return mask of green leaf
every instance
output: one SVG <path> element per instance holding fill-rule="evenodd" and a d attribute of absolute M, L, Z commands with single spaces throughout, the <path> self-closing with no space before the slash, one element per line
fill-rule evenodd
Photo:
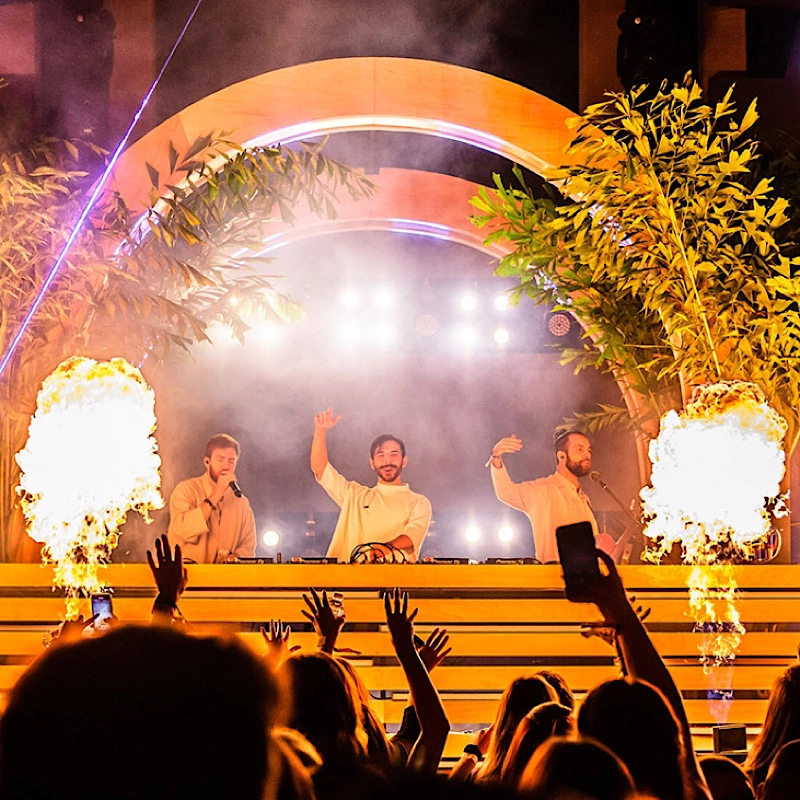
<path fill-rule="evenodd" d="M 160 178 L 158 170 L 148 162 L 144 162 L 146 167 L 152 187 L 157 190 L 160 185 Z"/>

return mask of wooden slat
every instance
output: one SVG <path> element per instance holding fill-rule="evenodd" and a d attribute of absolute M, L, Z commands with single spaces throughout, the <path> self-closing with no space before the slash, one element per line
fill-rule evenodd
<path fill-rule="evenodd" d="M 560 567 L 556 565 L 347 565 L 289 564 L 255 565 L 240 564 L 236 565 L 188 565 L 190 588 L 256 587 L 293 588 L 304 592 L 311 586 L 330 589 L 370 589 L 397 585 L 407 589 L 451 591 L 559 591 L 564 588 Z M 620 566 L 619 571 L 627 588 L 632 591 L 684 591 L 692 568 L 684 566 Z M 749 565 L 734 568 L 733 574 L 743 593 L 755 589 L 795 591 L 800 587 L 800 565 Z M 52 583 L 52 568 L 28 564 L 1 564 L 0 569 L 0 588 L 27 586 L 49 589 Z M 100 570 L 101 578 L 117 591 L 127 588 L 152 589 L 154 581 L 146 564 L 113 564 Z"/>
<path fill-rule="evenodd" d="M 485 666 L 440 666 L 435 672 L 434 683 L 441 692 L 453 692 L 500 691 L 518 676 L 533 674 L 546 665 L 526 667 L 514 666 Z M 715 680 L 714 675 L 706 675 L 701 665 L 691 666 L 672 666 L 670 670 L 679 689 L 684 690 L 704 691 L 710 689 L 753 690 L 771 686 L 780 669 L 774 666 L 738 666 L 725 675 L 723 680 Z M 585 692 L 605 680 L 618 677 L 618 671 L 612 663 L 604 665 L 564 665 L 555 667 L 575 692 Z M 374 666 L 356 661 L 356 666 L 367 688 L 372 691 L 408 691 L 405 675 L 399 666 Z M 0 665 L 0 689 L 12 686 L 24 665 Z"/>
<path fill-rule="evenodd" d="M 775 678 L 782 670 L 776 666 L 738 666 L 726 673 L 706 674 L 700 663 L 690 666 L 670 666 L 670 671 L 679 689 L 684 690 L 704 691 L 711 689 L 756 690 L 771 686 Z M 532 674 L 545 666 L 539 665 L 526 668 L 517 666 L 441 666 L 435 671 L 434 682 L 440 691 L 481 691 L 502 689 L 520 675 Z M 587 691 L 603 681 L 618 677 L 619 673 L 613 664 L 601 665 L 561 665 L 555 668 L 565 679 L 573 691 Z M 392 666 L 372 666 L 356 662 L 359 673 L 370 690 L 407 691 L 407 685 L 401 668 Z"/>
<path fill-rule="evenodd" d="M 463 632 L 456 628 L 449 631 L 452 658 L 497 655 L 520 658 L 589 657 L 609 656 L 613 652 L 607 644 L 597 637 L 584 638 L 577 627 L 569 630 L 554 633 L 544 629 L 526 631 L 500 630 L 493 632 Z M 800 633 L 776 633 L 757 632 L 745 634 L 738 652 L 740 658 L 757 656 L 790 660 L 796 656 Z M 342 655 L 349 656 L 352 649 L 362 656 L 391 657 L 394 652 L 388 632 L 351 632 L 345 627 L 338 640 L 338 648 L 344 648 Z M 651 638 L 659 652 L 665 658 L 699 658 L 698 648 L 704 637 L 701 633 L 684 632 L 674 633 L 651 633 Z M 306 649 L 316 647 L 316 634 L 293 630 L 290 641 Z M 254 650 L 264 649 L 261 634 L 241 634 L 247 640 L 252 638 Z M 429 625 L 415 627 L 417 634 L 425 639 L 432 629 Z M 0 632 L 0 654 L 4 652 L 3 637 Z"/>
<path fill-rule="evenodd" d="M 579 625 L 584 622 L 599 621 L 601 617 L 597 609 L 587 604 L 569 603 L 561 599 L 498 599 L 489 601 L 482 599 L 425 598 L 412 600 L 412 606 L 419 609 L 418 620 L 426 624 L 485 624 L 501 622 L 520 624 L 542 623 Z M 273 618 L 300 623 L 305 621 L 299 612 L 304 606 L 300 597 L 281 597 L 270 594 L 217 597 L 188 592 L 181 602 L 181 609 L 188 620 L 199 622 L 263 622 Z M 58 597 L 0 597 L 0 624 L 15 622 L 55 621 L 63 617 L 65 603 Z M 746 599 L 739 607 L 743 623 L 793 623 L 800 618 L 800 599 L 782 595 Z M 684 624 L 691 623 L 685 598 L 652 597 L 645 601 L 652 611 L 648 619 L 649 624 L 675 623 Z M 377 597 L 366 599 L 360 596 L 345 600 L 347 619 L 351 622 L 367 622 L 380 623 L 385 620 L 382 600 Z M 115 612 L 123 621 L 149 620 L 152 598 L 116 596 L 114 602 Z"/>
<path fill-rule="evenodd" d="M 732 700 L 717 710 L 707 701 L 689 700 L 684 702 L 687 713 L 694 725 L 708 726 L 724 722 L 728 724 L 739 724 L 756 727 L 763 722 L 767 704 L 767 700 Z M 471 724 L 477 728 L 489 725 L 494 719 L 500 698 L 499 694 L 492 697 L 463 699 L 449 695 L 443 695 L 444 705 L 451 725 L 460 725 Z M 407 697 L 397 701 L 389 700 L 375 700 L 373 705 L 379 718 L 386 724 L 400 724 Z"/>
<path fill-rule="evenodd" d="M 467 632 L 455 631 L 450 634 L 450 645 L 453 649 L 450 659 L 496 655 L 513 658 L 547 658 L 608 657 L 612 652 L 607 644 L 596 637 L 584 638 L 577 629 L 556 633 L 533 631 Z M 790 660 L 796 655 L 799 633 L 757 633 L 746 634 L 738 653 L 740 659 L 757 657 Z M 394 651 L 388 631 L 348 632 L 346 628 L 338 640 L 342 655 L 383 658 L 394 657 Z M 0 656 L 35 656 L 43 650 L 43 636 L 48 632 L 48 625 L 28 630 L 23 629 L 0 631 Z M 702 634 L 689 633 L 655 633 L 650 636 L 660 653 L 667 658 L 697 658 Z M 305 650 L 313 650 L 317 644 L 316 633 L 294 630 L 291 635 L 291 643 Z M 260 632 L 237 634 L 257 654 L 264 653 L 264 643 Z M 417 633 L 424 638 L 431 630 L 430 626 L 418 626 Z"/>

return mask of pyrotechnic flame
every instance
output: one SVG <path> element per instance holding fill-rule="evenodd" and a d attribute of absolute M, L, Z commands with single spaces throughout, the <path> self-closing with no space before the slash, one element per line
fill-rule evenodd
<path fill-rule="evenodd" d="M 696 565 L 689 580 L 691 609 L 698 629 L 709 634 L 700 649 L 705 662 L 731 661 L 745 631 L 735 607 L 736 585 L 730 566 L 731 562 L 751 559 L 756 547 L 764 543 L 771 532 L 771 517 L 787 513 L 779 485 L 783 476 L 785 455 L 781 445 L 787 429 L 786 421 L 767 405 L 763 392 L 754 383 L 730 382 L 701 387 L 681 414 L 671 411 L 662 418 L 660 435 L 649 445 L 652 468 L 651 486 L 642 489 L 643 513 L 648 522 L 643 533 L 654 541 L 644 557 L 657 562 L 677 544 L 681 546 L 685 562 Z"/>
<path fill-rule="evenodd" d="M 161 461 L 153 434 L 156 426 L 154 393 L 137 369 L 120 357 L 104 363 L 85 358 L 72 358 L 62 363 L 44 382 L 37 398 L 37 410 L 31 421 L 27 445 L 16 457 L 22 471 L 19 490 L 30 537 L 43 544 L 44 563 L 55 563 L 54 586 L 66 589 L 68 618 L 77 615 L 78 598 L 102 590 L 97 569 L 107 561 L 118 542 L 118 530 L 129 510 L 137 510 L 149 522 L 149 511 L 164 506 L 159 490 Z"/>

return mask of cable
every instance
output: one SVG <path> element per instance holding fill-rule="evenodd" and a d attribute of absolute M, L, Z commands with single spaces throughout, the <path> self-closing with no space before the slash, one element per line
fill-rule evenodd
<path fill-rule="evenodd" d="M 408 557 L 404 551 L 389 543 L 373 542 L 359 544 L 353 549 L 350 559 L 350 563 L 384 563 L 391 564 L 408 563 Z"/>
<path fill-rule="evenodd" d="M 142 100 L 127 129 L 108 162 L 102 175 L 95 187 L 57 258 L 44 281 L 0 363 L 0 379 L 18 347 L 25 332 L 43 301 L 48 290 L 59 271 L 84 222 L 87 218 L 105 185 L 131 134 L 148 104 L 163 75 L 203 1 L 197 0 L 193 9 L 156 77 Z"/>

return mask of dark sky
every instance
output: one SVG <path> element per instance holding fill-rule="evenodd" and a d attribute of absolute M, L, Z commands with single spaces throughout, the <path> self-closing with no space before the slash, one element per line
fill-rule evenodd
<path fill-rule="evenodd" d="M 205 0 L 172 63 L 157 98 L 159 118 L 164 118 L 211 92 L 260 73 L 305 62 L 353 56 L 390 56 L 439 60 L 487 72 L 531 88 L 572 109 L 578 106 L 578 0 L 392 0 L 270 0 Z M 194 0 L 156 0 L 157 30 L 157 63 L 162 63 L 194 5 Z"/>

